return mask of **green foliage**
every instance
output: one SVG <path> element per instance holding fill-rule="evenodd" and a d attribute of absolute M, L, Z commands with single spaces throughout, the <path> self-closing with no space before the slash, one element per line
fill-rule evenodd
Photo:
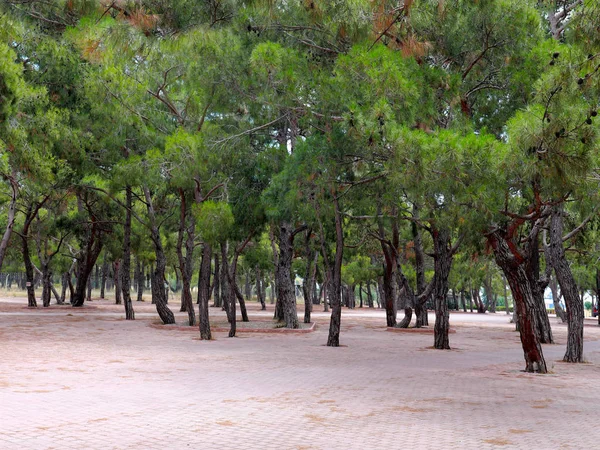
<path fill-rule="evenodd" d="M 197 227 L 200 234 L 203 239 L 213 245 L 216 245 L 230 237 L 235 220 L 230 206 L 224 202 L 207 201 L 198 205 L 194 205 L 194 215 L 196 219 Z"/>

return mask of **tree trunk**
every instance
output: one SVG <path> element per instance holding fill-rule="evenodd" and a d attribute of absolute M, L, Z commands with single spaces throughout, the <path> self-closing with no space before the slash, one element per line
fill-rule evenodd
<path fill-rule="evenodd" d="M 505 310 L 507 315 L 510 315 L 510 310 L 508 298 L 508 293 L 507 289 L 506 280 L 503 275 L 502 280 L 502 281 L 504 289 L 504 296 Z"/>
<path fill-rule="evenodd" d="M 151 287 L 153 303 L 155 303 L 158 314 L 164 324 L 175 324 L 175 319 L 174 315 L 167 305 L 166 291 L 164 285 L 166 265 L 166 258 L 163 247 L 150 192 L 147 186 L 143 186 L 150 225 L 151 239 L 154 245 L 156 258 L 155 267 L 152 277 L 151 283 Z"/>
<path fill-rule="evenodd" d="M 422 239 L 421 231 L 414 221 L 412 224 L 412 230 L 415 255 L 415 269 L 416 273 L 417 289 L 416 293 L 418 298 L 426 289 L 425 277 L 425 254 Z M 415 302 L 416 327 L 418 328 L 429 325 L 428 320 L 427 304 L 428 298 L 424 296 L 424 298 Z M 419 209 L 416 203 L 413 207 L 413 215 L 417 220 L 419 217 Z"/>
<path fill-rule="evenodd" d="M 34 273 L 33 265 L 29 251 L 28 241 L 26 235 L 27 234 L 22 234 L 22 243 L 23 257 L 25 269 L 26 281 L 26 287 L 28 302 L 28 307 L 37 307 L 37 304 L 35 296 Z"/>
<path fill-rule="evenodd" d="M 532 245 L 531 258 L 527 261 L 526 268 L 529 277 L 532 282 L 532 288 L 534 289 L 535 311 L 537 318 L 536 322 L 537 326 L 537 332 L 541 343 L 554 343 L 552 332 L 544 300 L 544 291 L 547 284 L 542 282 L 540 278 L 540 254 L 538 244 L 539 239 L 537 237 Z"/>
<path fill-rule="evenodd" d="M 42 296 L 41 300 L 44 307 L 48 307 L 51 302 L 51 292 L 52 294 L 51 285 L 51 280 L 52 274 L 50 269 L 47 264 L 42 264 L 41 268 L 42 274 Z"/>
<path fill-rule="evenodd" d="M 182 282 L 181 301 L 180 312 L 188 312 L 188 322 L 189 326 L 195 326 L 195 308 L 193 302 L 191 290 L 191 283 L 193 271 L 193 259 L 195 228 L 195 221 L 188 209 L 185 196 L 183 189 L 179 189 L 180 197 L 180 218 L 176 250 Z M 185 256 L 183 255 L 184 237 L 186 237 L 185 242 Z"/>
<path fill-rule="evenodd" d="M 344 238 L 343 233 L 343 226 L 339 204 L 339 199 L 334 197 L 335 222 L 336 240 L 336 249 L 332 274 L 331 291 L 331 314 L 327 346 L 339 347 L 339 339 L 341 327 L 341 305 L 340 301 L 341 293 L 341 271 L 343 259 Z"/>
<path fill-rule="evenodd" d="M 264 285 L 262 278 L 262 274 L 260 268 L 257 266 L 255 269 L 255 279 L 256 277 L 255 286 L 257 298 L 261 305 L 261 310 L 266 310 L 265 298 Z"/>
<path fill-rule="evenodd" d="M 559 290 L 557 281 L 555 277 L 551 277 L 549 281 L 549 287 L 552 293 L 553 302 L 556 315 L 560 319 L 562 323 L 567 323 L 567 318 L 565 312 L 560 304 L 560 299 L 561 295 L 559 294 Z"/>
<path fill-rule="evenodd" d="M 137 301 L 139 302 L 143 301 L 143 296 L 145 284 L 145 275 L 144 277 L 145 270 L 144 263 L 138 260 L 136 261 L 137 275 L 138 273 L 137 284 Z"/>
<path fill-rule="evenodd" d="M 576 363 L 583 362 L 583 341 L 584 309 L 583 300 L 579 297 L 576 283 L 566 258 L 562 240 L 563 236 L 563 225 L 562 208 L 555 207 L 551 216 L 550 237 L 550 263 L 554 271 L 562 293 L 564 298 L 567 312 L 568 336 L 566 352 L 562 361 Z"/>
<path fill-rule="evenodd" d="M 200 340 L 211 340 L 212 337 L 211 333 L 209 317 L 209 309 L 208 307 L 210 298 L 210 278 L 212 251 L 210 246 L 206 241 L 203 245 L 203 250 L 198 279 L 199 324 L 200 336 Z"/>
<path fill-rule="evenodd" d="M 107 260 L 107 257 L 106 252 L 103 257 L 102 272 L 101 284 L 100 289 L 100 298 L 103 299 L 105 298 L 105 292 L 107 279 L 108 275 L 109 267 Z"/>
<path fill-rule="evenodd" d="M 124 226 L 123 253 L 122 257 L 121 278 L 121 283 L 123 300 L 126 316 L 126 320 L 135 320 L 135 315 L 132 304 L 131 295 L 131 281 L 130 277 L 131 267 L 131 228 L 132 216 L 131 209 L 133 205 L 132 198 L 132 191 L 130 186 L 126 186 L 126 216 Z"/>
<path fill-rule="evenodd" d="M 305 249 L 306 265 L 305 276 L 303 282 L 303 292 L 305 309 L 303 322 L 307 324 L 311 322 L 311 315 L 313 302 L 312 295 L 312 289 L 314 284 L 316 273 L 316 269 L 318 258 L 318 253 L 310 248 L 310 239 L 312 232 L 311 228 L 306 231 L 305 244 Z"/>
<path fill-rule="evenodd" d="M 84 304 L 86 292 L 86 287 L 91 273 L 98 257 L 101 252 L 103 244 L 97 222 L 93 221 L 81 247 L 84 251 L 81 257 L 78 261 L 76 287 L 71 301 L 73 307 L 80 307 Z"/>
<path fill-rule="evenodd" d="M 370 308 L 374 308 L 373 295 L 372 296 L 371 285 L 371 280 L 367 280 L 366 284 L 367 294 L 367 299 L 368 307 Z"/>
<path fill-rule="evenodd" d="M 116 259 L 113 263 L 113 277 L 115 289 L 115 304 L 119 305 L 122 304 L 122 298 L 121 293 L 122 295 L 121 282 L 121 263 L 120 259 Z"/>
<path fill-rule="evenodd" d="M 86 288 L 86 300 L 88 301 L 92 301 L 92 274 L 90 274 L 90 279 L 89 277 L 88 282 Z"/>
<path fill-rule="evenodd" d="M 486 296 L 487 303 L 487 307 L 491 314 L 496 312 L 496 301 L 494 295 L 491 276 L 487 275 L 484 279 L 483 284 Z"/>
<path fill-rule="evenodd" d="M 221 278 L 220 273 L 220 264 L 218 252 L 216 252 L 214 259 L 214 270 L 213 305 L 215 307 L 222 307 L 222 297 L 220 284 Z"/>
<path fill-rule="evenodd" d="M 245 274 L 244 285 L 244 289 L 245 301 L 250 301 L 251 299 L 252 288 L 251 287 L 250 272 L 248 269 Z"/>
<path fill-rule="evenodd" d="M 536 330 L 538 326 L 538 316 L 535 312 L 536 308 L 535 289 L 525 267 L 526 263 L 521 254 L 517 253 L 515 244 L 508 240 L 500 230 L 496 230 L 489 234 L 488 238 L 493 249 L 496 262 L 503 272 L 510 286 L 517 315 L 521 342 L 523 349 L 527 372 L 547 373 L 547 368 L 538 334 Z"/>
<path fill-rule="evenodd" d="M 292 278 L 293 241 L 294 241 L 295 232 L 289 222 L 284 221 L 280 223 L 279 232 L 279 247 L 278 266 L 276 272 L 277 299 L 280 304 L 286 328 L 295 329 L 299 328 L 299 322 L 297 312 L 295 289 Z"/>
<path fill-rule="evenodd" d="M 359 297 L 359 308 L 363 308 L 363 287 L 362 282 L 360 282 L 358 287 Z"/>
<path fill-rule="evenodd" d="M 448 279 L 451 267 L 453 257 L 450 249 L 450 234 L 449 230 L 445 229 L 438 230 L 434 228 L 432 233 L 435 254 L 434 261 L 434 283 L 433 294 L 435 302 L 435 308 L 436 318 L 434 328 L 434 348 L 439 349 L 450 349 L 449 342 L 449 314 L 447 301 L 448 283 Z"/>

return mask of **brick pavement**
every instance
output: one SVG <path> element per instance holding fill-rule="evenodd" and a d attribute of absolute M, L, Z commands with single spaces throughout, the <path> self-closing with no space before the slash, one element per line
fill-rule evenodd
<path fill-rule="evenodd" d="M 431 350 L 433 336 L 421 333 L 386 333 L 384 311 L 358 310 L 343 312 L 342 348 L 325 348 L 328 315 L 315 311 L 316 331 L 304 334 L 242 334 L 233 340 L 218 332 L 212 342 L 199 341 L 196 330 L 158 329 L 149 326 L 157 321 L 151 305 L 135 303 L 137 321 L 125 322 L 120 307 L 97 301 L 80 310 L 55 306 L 45 310 L 24 310 L 22 299 L 3 300 L 0 305 L 0 449 L 380 449 L 413 448 L 430 449 L 597 448 L 600 435 L 594 424 L 600 394 L 597 387 L 600 382 L 600 330 L 593 326 L 585 327 L 587 364 L 571 365 L 560 362 L 567 334 L 563 325 L 554 325 L 558 344 L 543 347 L 553 373 L 544 376 L 521 373 L 524 364 L 518 339 L 505 315 L 451 314 L 451 324 L 458 331 L 450 336 L 453 351 Z M 267 317 L 252 307 L 249 318 Z M 211 316 L 222 321 L 223 313 L 211 308 Z M 180 324 L 186 315 L 176 313 Z"/>

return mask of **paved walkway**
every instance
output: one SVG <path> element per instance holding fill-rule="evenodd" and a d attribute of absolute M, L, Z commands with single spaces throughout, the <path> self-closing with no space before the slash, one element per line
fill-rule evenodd
<path fill-rule="evenodd" d="M 342 348 L 326 348 L 328 314 L 314 313 L 317 324 L 316 332 L 293 335 L 269 334 L 242 334 L 233 340 L 218 332 L 212 342 L 199 341 L 197 330 L 151 327 L 158 320 L 151 305 L 134 303 L 138 320 L 126 322 L 121 307 L 97 301 L 81 309 L 53 306 L 47 310 L 23 308 L 24 298 L 0 300 L 0 449 L 392 449 L 599 448 L 600 432 L 596 424 L 600 392 L 600 328 L 587 326 L 585 352 L 589 364 L 571 365 L 560 362 L 567 334 L 564 325 L 554 326 L 558 344 L 543 347 L 552 375 L 526 375 L 518 337 L 505 315 L 452 314 L 451 352 L 432 350 L 432 334 L 386 331 L 384 311 L 365 310 L 343 311 Z M 269 318 L 252 306 L 250 319 Z M 211 308 L 213 319 L 223 321 L 223 313 Z M 183 324 L 185 315 L 177 313 L 178 322 Z"/>

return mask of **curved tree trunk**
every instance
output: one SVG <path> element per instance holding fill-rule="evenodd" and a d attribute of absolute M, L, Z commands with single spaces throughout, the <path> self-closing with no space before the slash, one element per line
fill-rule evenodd
<path fill-rule="evenodd" d="M 493 249 L 496 262 L 502 270 L 511 288 L 518 324 L 519 331 L 525 359 L 527 372 L 547 373 L 547 368 L 537 330 L 538 315 L 536 313 L 536 307 L 535 288 L 527 273 L 523 256 L 518 253 L 514 244 L 506 239 L 500 230 L 496 230 L 489 234 L 488 238 Z"/>
<path fill-rule="evenodd" d="M 164 324 L 174 324 L 175 320 L 174 313 L 168 308 L 166 293 L 164 285 L 166 265 L 166 258 L 162 244 L 160 233 L 157 223 L 150 192 L 148 188 L 144 185 L 144 192 L 150 223 L 151 239 L 154 245 L 156 258 L 155 267 L 152 277 L 151 284 L 152 298 L 157 310 L 159 316 Z"/>

